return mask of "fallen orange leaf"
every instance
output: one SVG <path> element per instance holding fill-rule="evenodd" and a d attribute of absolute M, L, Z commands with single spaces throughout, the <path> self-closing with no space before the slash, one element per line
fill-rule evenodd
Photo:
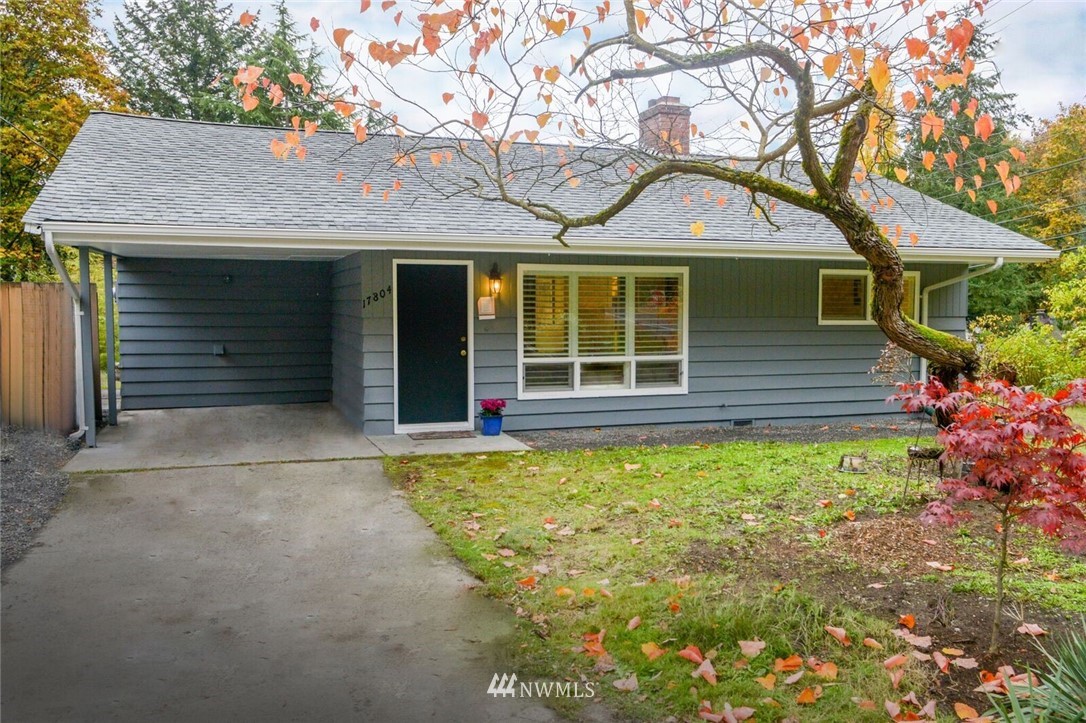
<path fill-rule="evenodd" d="M 651 661 L 656 659 L 666 654 L 667 650 L 659 647 L 655 642 L 649 642 L 642 645 L 641 649 L 644 655 Z"/>

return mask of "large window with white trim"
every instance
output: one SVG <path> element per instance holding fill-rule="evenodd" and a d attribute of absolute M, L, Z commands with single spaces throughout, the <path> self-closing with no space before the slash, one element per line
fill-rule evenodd
<path fill-rule="evenodd" d="M 520 398 L 534 398 L 676 393 L 686 392 L 687 348 L 687 267 L 637 267 L 557 266 L 522 264 L 518 266 L 518 389 Z"/>
<path fill-rule="evenodd" d="M 818 323 L 822 325 L 848 325 L 853 324 L 866 325 L 875 324 L 871 312 L 871 300 L 873 293 L 873 275 L 866 270 L 821 269 L 819 273 L 819 290 Z M 914 319 L 919 319 L 920 303 L 919 293 L 920 271 L 905 271 L 904 276 L 904 297 L 901 308 L 903 313 Z"/>

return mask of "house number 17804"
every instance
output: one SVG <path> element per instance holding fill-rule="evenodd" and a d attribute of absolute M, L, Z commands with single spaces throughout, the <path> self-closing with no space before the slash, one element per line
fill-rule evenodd
<path fill-rule="evenodd" d="M 379 301 L 383 300 L 387 297 L 391 297 L 392 291 L 391 284 L 387 287 L 368 294 L 362 298 L 362 307 L 364 308 Z"/>

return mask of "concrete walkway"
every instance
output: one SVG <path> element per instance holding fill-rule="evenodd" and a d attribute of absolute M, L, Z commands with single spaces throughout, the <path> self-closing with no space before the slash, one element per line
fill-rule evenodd
<path fill-rule="evenodd" d="M 76 476 L 60 512 L 41 533 L 38 546 L 3 574 L 2 717 L 14 721 L 542 721 L 554 719 L 553 712 L 536 700 L 495 698 L 485 693 L 493 675 L 509 670 L 501 660 L 514 619 L 505 607 L 472 591 L 474 580 L 453 562 L 434 534 L 388 483 L 377 460 L 224 466 Z M 159 461 L 135 450 L 119 450 L 134 468 L 210 458 L 222 465 L 239 453 L 231 435 L 189 456 L 169 449 Z M 248 433 L 223 421 L 224 427 L 190 431 L 209 436 Z M 304 451 L 284 439 L 283 457 Z M 339 455 L 345 450 L 335 447 L 323 453 Z"/>
<path fill-rule="evenodd" d="M 117 427 L 103 429 L 98 436 L 98 447 L 81 450 L 64 469 L 68 472 L 119 471 L 185 467 L 343 459 L 355 459 L 424 454 L 476 453 L 527 450 L 527 446 L 509 436 L 485 437 L 477 434 L 469 439 L 414 440 L 405 435 L 367 437 L 329 404 L 296 404 L 286 405 L 129 411 L 120 413 Z"/>

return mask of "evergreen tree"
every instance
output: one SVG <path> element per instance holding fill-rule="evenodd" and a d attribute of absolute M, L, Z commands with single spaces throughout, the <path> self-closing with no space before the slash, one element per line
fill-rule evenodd
<path fill-rule="evenodd" d="M 264 76 L 283 90 L 283 99 L 277 106 L 263 100 L 254 110 L 241 114 L 241 123 L 275 126 L 289 126 L 293 116 L 303 113 L 307 118 L 319 120 L 322 130 L 343 130 L 349 128 L 349 120 L 316 100 L 321 95 L 334 96 L 336 92 L 323 84 L 320 51 L 297 30 L 284 0 L 279 0 L 273 10 L 275 16 L 270 30 L 260 29 L 254 43 L 254 50 L 245 57 L 247 64 L 264 68 Z M 294 73 L 300 73 L 310 86 L 305 88 L 288 77 Z M 234 107 L 239 108 L 239 102 L 236 96 L 229 100 Z"/>
<path fill-rule="evenodd" d="M 319 120 L 322 128 L 337 130 L 348 128 L 349 120 L 316 101 L 321 96 L 335 96 L 337 92 L 323 84 L 319 50 L 297 30 L 284 0 L 274 6 L 271 27 L 263 27 L 259 17 L 243 27 L 230 5 L 219 5 L 217 0 L 148 0 L 145 4 L 132 0 L 125 0 L 125 18 L 115 18 L 116 41 L 110 44 L 111 55 L 135 111 L 171 118 L 284 127 L 308 107 L 307 118 Z M 282 91 L 276 104 L 265 98 L 253 111 L 244 111 L 232 79 L 242 65 L 263 67 L 262 77 Z M 305 78 L 305 84 L 293 82 L 289 76 L 296 73 Z"/>
<path fill-rule="evenodd" d="M 237 22 L 230 5 L 219 6 L 215 0 L 125 0 L 123 18 L 116 16 L 114 26 L 116 41 L 109 42 L 111 59 L 129 96 L 129 106 L 133 111 L 170 118 L 238 123 L 244 113 L 238 103 L 229 103 L 233 89 L 228 80 L 247 56 L 254 52 L 255 27 L 243 27 Z"/>

